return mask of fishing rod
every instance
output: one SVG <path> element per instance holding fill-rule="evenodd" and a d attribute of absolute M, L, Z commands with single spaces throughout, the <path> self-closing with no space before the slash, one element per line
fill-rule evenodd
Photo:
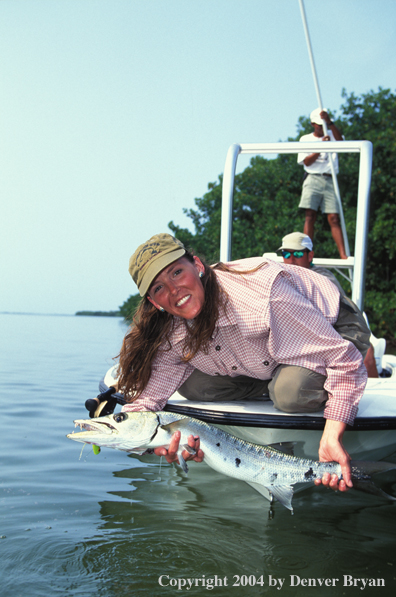
<path fill-rule="evenodd" d="M 308 51 L 314 82 L 317 97 L 318 105 L 320 112 L 323 110 L 323 105 L 318 80 L 312 49 L 303 0 L 299 0 L 300 9 L 303 23 Z M 345 251 L 348 257 L 350 256 L 350 252 L 344 217 L 337 177 L 335 170 L 332 154 L 329 152 L 329 158 L 333 184 L 338 206 L 343 237 L 344 239 Z M 324 135 L 328 135 L 328 131 L 326 121 L 322 119 Z"/>
<path fill-rule="evenodd" d="M 108 415 L 113 413 L 117 404 L 122 406 L 126 404 L 126 400 L 121 396 L 116 394 L 117 390 L 112 385 L 108 390 L 100 394 L 95 398 L 86 400 L 85 405 L 86 408 L 89 412 L 91 418 Z"/>

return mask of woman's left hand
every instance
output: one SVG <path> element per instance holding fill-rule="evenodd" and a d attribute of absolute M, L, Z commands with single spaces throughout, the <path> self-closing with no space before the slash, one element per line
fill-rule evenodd
<path fill-rule="evenodd" d="M 181 431 L 176 431 L 172 437 L 168 449 L 163 446 L 154 449 L 154 453 L 158 456 L 164 456 L 168 463 L 176 462 L 179 463 L 177 452 L 178 452 L 181 435 Z M 189 435 L 188 440 L 188 445 L 195 451 L 195 455 L 190 453 L 186 450 L 183 450 L 182 455 L 185 461 L 189 460 L 193 460 L 197 462 L 203 462 L 204 454 L 200 447 L 200 440 L 198 436 Z"/>

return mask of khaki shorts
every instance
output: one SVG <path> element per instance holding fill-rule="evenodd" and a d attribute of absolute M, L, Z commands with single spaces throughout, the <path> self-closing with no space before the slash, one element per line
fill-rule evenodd
<path fill-rule="evenodd" d="M 303 183 L 301 199 L 298 208 L 311 209 L 315 211 L 321 209 L 322 213 L 330 214 L 339 213 L 336 196 L 335 196 L 332 178 L 331 176 L 325 176 L 321 174 L 309 174 Z"/>

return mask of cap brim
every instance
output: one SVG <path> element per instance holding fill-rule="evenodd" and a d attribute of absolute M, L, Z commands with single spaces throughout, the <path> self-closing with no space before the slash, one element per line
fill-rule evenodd
<path fill-rule="evenodd" d="M 185 249 L 179 248 L 179 249 L 172 251 L 161 256 L 152 261 L 148 268 L 143 276 L 142 281 L 138 289 L 141 297 L 145 296 L 148 290 L 156 276 L 166 267 L 183 256 L 186 252 Z"/>

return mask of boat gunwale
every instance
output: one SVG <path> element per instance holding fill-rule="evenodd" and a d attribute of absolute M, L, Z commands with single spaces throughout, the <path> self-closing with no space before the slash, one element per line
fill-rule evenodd
<path fill-rule="evenodd" d="M 307 413 L 296 415 L 289 413 L 278 414 L 270 413 L 232 411 L 220 410 L 224 403 L 218 402 L 218 410 L 213 409 L 213 402 L 209 403 L 212 408 L 205 408 L 200 402 L 200 406 L 192 406 L 190 402 L 186 404 L 176 404 L 169 400 L 162 410 L 192 417 L 210 424 L 256 428 L 265 428 L 295 430 L 323 430 L 327 419 L 318 413 Z M 369 431 L 392 430 L 396 429 L 396 416 L 384 416 L 362 417 L 355 417 L 353 426 L 348 426 L 348 431 Z M 103 377 L 99 384 L 100 393 L 110 389 Z M 122 405 L 126 402 L 122 394 L 117 392 L 113 395 L 118 398 L 118 403 Z M 244 406 L 249 406 L 257 405 L 257 401 L 244 401 Z"/>
<path fill-rule="evenodd" d="M 195 418 L 211 424 L 263 428 L 307 430 L 323 430 L 326 422 L 326 418 L 307 414 L 302 417 L 298 417 L 268 414 L 232 412 L 209 410 L 187 406 L 183 406 L 167 403 L 163 410 Z M 348 426 L 348 431 L 365 431 L 388 430 L 396 429 L 396 417 L 356 417 L 353 426 Z"/>

